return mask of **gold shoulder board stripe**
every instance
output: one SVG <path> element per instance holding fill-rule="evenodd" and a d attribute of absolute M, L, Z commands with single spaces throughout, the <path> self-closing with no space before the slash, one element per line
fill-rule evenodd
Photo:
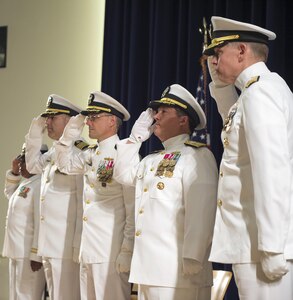
<path fill-rule="evenodd" d="M 20 178 L 16 180 L 6 178 L 6 182 L 13 183 L 13 184 L 17 184 L 22 180 Z"/>
<path fill-rule="evenodd" d="M 249 87 L 256 82 L 259 81 L 260 76 L 255 76 L 253 77 L 246 83 L 245 88 L 248 88 Z"/>
<path fill-rule="evenodd" d="M 189 140 L 184 143 L 184 144 L 188 146 L 194 147 L 197 148 L 206 147 L 208 146 L 204 143 L 197 142 Z"/>
<path fill-rule="evenodd" d="M 90 145 L 81 140 L 76 140 L 78 141 L 75 141 L 74 145 L 81 150 L 86 150 L 89 146 Z"/>
<path fill-rule="evenodd" d="M 97 147 L 97 145 L 95 144 L 91 144 L 93 145 L 89 145 L 88 148 L 89 149 L 96 149 Z"/>

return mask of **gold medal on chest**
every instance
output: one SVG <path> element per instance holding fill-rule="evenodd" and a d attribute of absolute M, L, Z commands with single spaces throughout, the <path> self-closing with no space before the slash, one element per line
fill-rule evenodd
<path fill-rule="evenodd" d="M 238 108 L 238 104 L 236 103 L 231 109 L 229 113 L 227 119 L 226 117 L 225 122 L 223 127 L 223 131 L 228 132 L 230 131 L 232 125 L 233 119 L 236 113 Z"/>
<path fill-rule="evenodd" d="M 169 178 L 174 176 L 173 175 L 176 164 L 178 161 L 181 155 L 182 154 L 178 151 L 174 151 L 176 152 L 168 153 L 164 154 L 164 155 L 163 159 L 159 162 L 155 175 L 156 176 L 160 177 L 164 176 Z"/>
<path fill-rule="evenodd" d="M 100 183 L 101 181 L 101 185 L 104 187 L 106 187 L 108 182 L 109 184 L 112 180 L 114 163 L 114 159 L 112 158 L 104 158 L 104 160 L 102 161 L 100 161 L 99 166 L 97 170 L 97 178 Z"/>

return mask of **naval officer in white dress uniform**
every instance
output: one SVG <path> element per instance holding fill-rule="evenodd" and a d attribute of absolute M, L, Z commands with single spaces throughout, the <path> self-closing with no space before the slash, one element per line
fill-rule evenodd
<path fill-rule="evenodd" d="M 268 56 L 268 42 L 275 39 L 275 33 L 255 25 L 219 17 L 212 17 L 213 31 L 213 40 L 204 53 L 210 56 L 208 63 L 213 81 L 210 85 L 211 94 L 217 101 L 218 109 L 224 120 L 222 139 L 224 150 L 220 170 L 218 193 L 218 205 L 210 261 L 232 264 L 235 278 L 241 300 L 262 300 L 293 299 L 293 134 L 293 95 L 286 83 L 279 75 L 270 71 L 265 64 Z M 237 86 L 240 95 L 235 91 Z"/>
<path fill-rule="evenodd" d="M 117 155 L 116 145 L 119 140 L 117 133 L 123 121 L 127 121 L 130 116 L 127 110 L 117 100 L 102 92 L 94 92 L 90 94 L 87 108 L 76 117 L 72 117 L 66 127 L 62 136 L 56 145 L 57 163 L 61 171 L 70 174 L 82 174 L 84 178 L 83 207 L 83 226 L 81 240 L 80 261 L 81 297 L 85 300 L 126 300 L 130 299 L 131 288 L 128 282 L 134 237 L 134 188 L 122 185 L 115 181 L 112 177 Z M 88 147 L 84 145 L 84 151 L 78 155 L 74 153 L 73 141 L 81 134 L 85 121 L 88 126 L 89 137 L 98 141 L 95 145 Z"/>
<path fill-rule="evenodd" d="M 209 300 L 212 282 L 212 265 L 208 261 L 214 224 L 216 205 L 217 177 L 217 168 L 215 160 L 210 150 L 204 145 L 190 141 L 190 136 L 194 129 L 200 129 L 205 127 L 206 121 L 205 115 L 194 97 L 185 88 L 175 83 L 165 90 L 160 100 L 153 101 L 149 104 L 150 108 L 141 114 L 133 127 L 130 138 L 118 143 L 118 157 L 114 171 L 114 177 L 122 183 L 136 186 L 135 228 L 136 226 L 135 242 L 130 275 L 130 281 L 138 284 L 138 296 L 140 300 Z M 153 133 L 163 142 L 164 150 L 148 155 L 140 162 L 138 153 L 142 142 L 146 140 Z"/>
<path fill-rule="evenodd" d="M 61 299 L 65 299 L 76 300 L 80 299 L 79 269 L 78 258 L 82 220 L 82 201 L 83 183 L 82 176 L 70 176 L 60 171 L 55 163 L 56 157 L 54 144 L 47 153 L 40 155 L 39 150 L 42 143 L 44 132 L 47 131 L 49 137 L 53 140 L 58 140 L 61 136 L 65 127 L 71 116 L 77 115 L 81 109 L 66 99 L 53 93 L 48 99 L 46 110 L 38 117 L 33 119 L 28 133 L 26 136 L 26 156 L 27 168 L 31 173 L 42 174 L 41 192 L 40 199 L 40 221 L 38 245 L 38 255 L 43 256 L 43 262 L 46 278 L 50 299 L 56 300 Z M 79 152 L 82 150 L 75 146 L 74 151 Z"/>

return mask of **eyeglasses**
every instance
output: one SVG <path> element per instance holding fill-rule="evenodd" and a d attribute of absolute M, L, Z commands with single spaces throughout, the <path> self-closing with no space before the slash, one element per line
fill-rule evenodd
<path fill-rule="evenodd" d="M 100 114 L 91 114 L 87 116 L 86 115 L 85 121 L 89 121 L 93 122 L 98 118 L 107 117 L 112 115 L 110 114 L 102 114 L 104 115 Z"/>
<path fill-rule="evenodd" d="M 48 120 L 52 120 L 57 116 L 55 115 L 49 115 L 45 117 L 46 122 Z"/>
<path fill-rule="evenodd" d="M 63 117 L 67 115 L 64 114 L 54 114 L 50 115 L 47 115 L 45 118 L 46 121 L 50 120 L 53 121 L 54 119 L 63 118 L 65 118 Z"/>

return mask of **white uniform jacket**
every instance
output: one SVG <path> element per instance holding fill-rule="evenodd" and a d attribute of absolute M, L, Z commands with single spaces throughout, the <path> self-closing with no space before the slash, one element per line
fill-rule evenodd
<path fill-rule="evenodd" d="M 39 202 L 41 178 L 41 175 L 35 175 L 27 179 L 13 175 L 10 170 L 6 172 L 6 176 L 4 193 L 9 200 L 7 214 L 3 250 L 2 255 L 13 259 L 26 258 L 36 261 L 41 261 L 41 257 L 37 256 L 38 235 L 39 229 Z"/>
<path fill-rule="evenodd" d="M 212 282 L 212 265 L 208 262 L 213 230 L 216 206 L 217 176 L 217 168 L 215 160 L 211 152 L 206 148 L 195 148 L 183 144 L 190 138 L 186 133 L 172 138 L 164 142 L 165 150 L 146 156 L 140 163 L 138 152 L 141 144 L 127 144 L 122 142 L 118 144 L 118 157 L 113 177 L 125 184 L 136 185 L 135 224 L 135 241 L 129 281 L 137 284 L 171 287 L 190 287 L 209 286 Z M 202 264 L 203 270 L 196 275 L 190 276 L 184 276 L 182 262 L 183 258 L 195 259 Z"/>
<path fill-rule="evenodd" d="M 33 139 L 26 135 L 26 162 L 27 168 L 30 173 L 42 173 L 40 204 L 40 223 L 39 234 L 38 255 L 46 257 L 61 259 L 72 259 L 74 253 L 79 251 L 82 220 L 82 199 L 83 183 L 82 176 L 70 176 L 61 172 L 57 167 L 55 163 L 56 159 L 54 146 L 50 148 L 48 152 L 40 155 L 41 141 Z M 81 152 L 76 146 L 73 151 L 77 152 Z"/>
<path fill-rule="evenodd" d="M 233 85 L 216 89 L 212 83 L 210 86 L 211 94 L 217 101 L 219 111 L 224 119 L 227 118 L 222 133 L 222 140 L 224 147 L 224 151 L 221 164 L 218 191 L 218 203 L 212 248 L 210 257 L 211 261 L 226 263 L 246 263 L 259 261 L 260 251 L 265 251 L 275 253 L 284 253 L 287 259 L 293 259 L 293 97 L 292 93 L 282 78 L 278 75 L 269 71 L 264 63 L 260 62 L 253 65 L 243 71 L 236 80 L 236 85 L 241 92 L 239 99 Z M 228 112 L 227 108 L 233 101 L 235 103 Z"/>
<path fill-rule="evenodd" d="M 132 252 L 133 248 L 134 232 L 134 188 L 121 185 L 112 179 L 113 168 L 116 162 L 116 154 L 117 156 L 116 143 L 120 140 L 116 134 L 106 139 L 76 155 L 72 152 L 72 148 L 58 143 L 54 144 L 58 153 L 58 164 L 61 171 L 70 174 L 84 174 L 83 213 L 83 227 L 82 232 L 80 258 L 83 263 L 102 263 L 115 262 L 120 251 Z"/>

